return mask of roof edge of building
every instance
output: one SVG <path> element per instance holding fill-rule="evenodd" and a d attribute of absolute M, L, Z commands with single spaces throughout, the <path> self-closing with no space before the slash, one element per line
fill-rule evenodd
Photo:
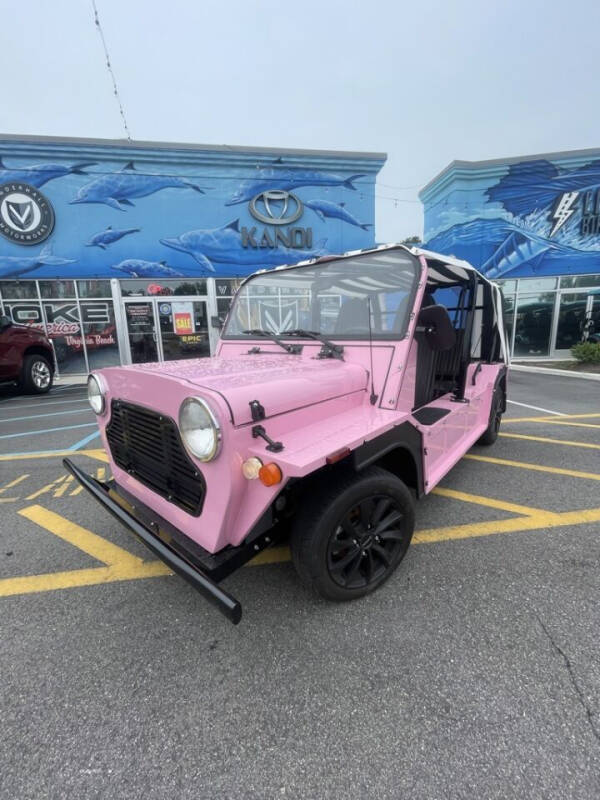
<path fill-rule="evenodd" d="M 468 172 L 487 168 L 491 169 L 517 163 L 542 159 L 553 161 L 569 158 L 583 158 L 594 155 L 600 157 L 600 147 L 551 152 L 474 161 L 466 160 L 454 160 L 445 167 L 418 192 L 419 199 L 423 200 L 426 194 L 432 194 L 432 189 L 439 188 L 438 184 L 444 182 L 455 172 L 461 171 Z"/>
<path fill-rule="evenodd" d="M 213 156 L 216 160 L 228 154 L 232 157 L 247 160 L 257 156 L 262 159 L 272 156 L 279 158 L 285 157 L 338 162 L 372 162 L 373 167 L 381 168 L 387 159 L 387 153 L 380 152 L 272 147 L 198 143 L 96 138 L 9 134 L 0 133 L 0 148 L 4 145 L 21 145 L 23 149 L 42 149 L 47 146 L 56 149 L 74 147 L 81 148 L 104 149 L 108 152 L 115 150 L 126 152 L 136 151 L 147 156 L 164 151 L 171 151 L 175 154 L 180 153 L 189 156 Z"/>

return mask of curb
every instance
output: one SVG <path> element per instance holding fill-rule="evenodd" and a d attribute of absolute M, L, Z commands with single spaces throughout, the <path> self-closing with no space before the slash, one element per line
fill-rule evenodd
<path fill-rule="evenodd" d="M 530 367 L 525 365 L 511 364 L 509 370 L 554 376 L 584 379 L 585 380 L 600 381 L 600 374 L 588 373 L 583 373 L 567 370 L 538 367 Z"/>

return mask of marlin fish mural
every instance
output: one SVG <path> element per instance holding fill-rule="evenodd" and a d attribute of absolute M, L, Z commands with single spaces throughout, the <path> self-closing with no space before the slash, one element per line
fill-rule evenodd
<path fill-rule="evenodd" d="M 340 186 L 352 190 L 356 190 L 353 182 L 365 176 L 365 174 L 356 174 L 346 178 L 337 174 L 299 169 L 279 169 L 270 167 L 257 170 L 255 177 L 242 182 L 237 190 L 225 205 L 230 206 L 249 201 L 259 193 L 274 188 L 286 190 L 292 190 L 305 186 L 318 186 L 329 187 Z"/>
<path fill-rule="evenodd" d="M 105 230 L 94 235 L 92 237 L 89 242 L 85 243 L 87 247 L 96 246 L 106 250 L 108 245 L 115 242 L 128 235 L 141 231 L 141 228 L 124 229 L 120 230 L 114 229 L 109 225 Z"/>
<path fill-rule="evenodd" d="M 348 211 L 345 208 L 346 203 L 342 202 L 338 204 L 324 200 L 316 199 L 314 200 L 303 201 L 305 206 L 313 210 L 323 222 L 326 218 L 336 218 L 366 231 L 374 225 L 371 223 L 362 223 Z"/>
<path fill-rule="evenodd" d="M 129 162 L 119 172 L 101 175 L 80 188 L 71 204 L 88 203 L 105 204 L 117 210 L 126 211 L 128 206 L 133 206 L 132 198 L 136 199 L 148 196 L 167 188 L 185 188 L 192 189 L 201 194 L 205 194 L 205 189 L 186 179 L 175 176 L 152 174 L 145 174 L 136 172 L 133 162 Z"/>
<path fill-rule="evenodd" d="M 574 191 L 590 190 L 600 187 L 600 161 L 594 161 L 584 167 L 571 170 L 560 169 L 547 160 L 530 161 L 511 165 L 507 174 L 494 186 L 487 189 L 487 194 L 490 200 L 501 203 L 505 209 L 516 215 L 525 215 L 536 209 L 543 208 L 552 204 L 560 193 Z"/>
<path fill-rule="evenodd" d="M 42 249 L 40 253 L 32 256 L 0 256 L 0 278 L 9 278 L 23 275 L 44 266 L 62 266 L 76 262 L 76 259 L 71 259 L 63 258 L 52 255 L 52 249 L 49 244 Z"/>
<path fill-rule="evenodd" d="M 97 162 L 89 161 L 79 162 L 70 166 L 63 164 L 53 163 L 41 164 L 28 167 L 7 167 L 0 156 L 0 183 L 7 183 L 21 181 L 29 184 L 37 188 L 41 187 L 47 182 L 56 178 L 72 174 L 81 175 L 88 175 L 83 170 L 87 167 L 95 165 Z"/>
<path fill-rule="evenodd" d="M 239 227 L 239 218 L 220 228 L 195 230 L 184 233 L 175 238 L 159 239 L 161 244 L 189 255 L 205 268 L 215 272 L 213 264 L 220 263 L 254 267 L 278 266 L 287 263 L 295 263 L 300 260 L 319 256 L 325 254 L 324 248 L 327 240 L 323 239 L 317 242 L 314 250 L 300 250 L 284 247 L 269 249 L 242 248 L 240 244 Z"/>
<path fill-rule="evenodd" d="M 176 270 L 168 266 L 166 261 L 155 262 L 139 259 L 127 259 L 112 267 L 112 269 L 122 272 L 133 278 L 158 277 L 184 277 L 184 273 Z"/>

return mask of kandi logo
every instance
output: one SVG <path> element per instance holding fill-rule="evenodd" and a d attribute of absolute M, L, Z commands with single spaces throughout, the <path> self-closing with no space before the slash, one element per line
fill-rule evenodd
<path fill-rule="evenodd" d="M 292 225 L 302 216 L 304 209 L 302 202 L 296 195 L 285 190 L 272 189 L 263 191 L 252 198 L 249 204 L 249 212 L 257 221 L 269 226 L 276 226 L 271 230 L 265 227 L 261 233 L 256 226 L 251 228 L 243 227 L 241 231 L 242 243 L 243 248 L 265 248 L 276 249 L 281 245 L 288 248 L 299 249 L 310 249 L 313 243 L 312 228 L 297 227 Z M 289 226 L 285 231 L 281 228 L 285 225 Z"/>
<path fill-rule="evenodd" d="M 27 245 L 34 245 L 46 240 L 53 230 L 55 219 L 53 208 L 47 198 L 37 189 L 29 184 L 18 182 L 0 184 L 0 233 L 6 238 L 18 244 Z"/>
<path fill-rule="evenodd" d="M 581 192 L 577 191 L 565 192 L 558 199 L 550 216 L 550 221 L 554 223 L 549 236 L 554 236 L 568 221 L 581 206 L 580 236 L 596 235 L 600 234 L 600 189 L 591 191 Z M 578 201 L 581 194 L 581 202 Z"/>

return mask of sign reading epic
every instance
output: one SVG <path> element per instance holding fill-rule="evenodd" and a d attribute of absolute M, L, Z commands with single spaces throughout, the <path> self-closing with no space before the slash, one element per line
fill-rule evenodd
<path fill-rule="evenodd" d="M 265 227 L 261 230 L 257 226 L 241 228 L 241 243 L 244 248 L 265 248 L 276 249 L 281 245 L 287 248 L 296 249 L 311 249 L 313 245 L 313 229 L 297 226 L 288 227 L 284 230 L 278 226 L 290 225 L 300 219 L 304 212 L 304 207 L 301 200 L 294 194 L 285 190 L 274 190 L 264 191 L 253 197 L 249 204 L 249 212 L 257 221 L 270 226 L 275 226 L 272 231 Z"/>

